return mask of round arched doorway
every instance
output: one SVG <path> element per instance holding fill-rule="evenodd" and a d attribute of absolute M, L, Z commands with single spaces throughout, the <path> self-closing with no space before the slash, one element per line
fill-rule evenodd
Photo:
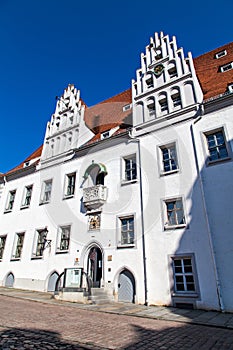
<path fill-rule="evenodd" d="M 87 271 L 91 286 L 92 287 L 96 288 L 100 288 L 101 286 L 101 281 L 103 273 L 103 261 L 102 252 L 100 248 L 96 246 L 95 246 L 90 249 L 88 256 L 87 267 Z"/>
<path fill-rule="evenodd" d="M 135 303 L 135 280 L 133 275 L 129 270 L 125 269 L 119 274 L 118 283 L 118 301 Z"/>

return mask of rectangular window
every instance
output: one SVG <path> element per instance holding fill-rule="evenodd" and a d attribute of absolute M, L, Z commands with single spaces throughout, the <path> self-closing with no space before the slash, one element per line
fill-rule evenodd
<path fill-rule="evenodd" d="M 13 190 L 9 192 L 6 206 L 5 210 L 6 212 L 11 211 L 12 211 L 14 203 L 16 192 L 16 190 Z"/>
<path fill-rule="evenodd" d="M 171 200 L 167 200 L 165 201 L 166 209 L 166 217 L 165 228 L 176 227 L 176 226 L 185 225 L 185 220 L 183 206 L 182 199 L 180 198 L 178 199 Z"/>
<path fill-rule="evenodd" d="M 106 131 L 102 133 L 101 134 L 101 140 L 105 139 L 110 137 L 110 131 Z"/>
<path fill-rule="evenodd" d="M 17 233 L 16 236 L 15 246 L 14 251 L 13 258 L 18 259 L 22 258 L 21 257 L 23 247 L 24 237 L 24 233 Z"/>
<path fill-rule="evenodd" d="M 180 293 L 179 292 L 191 293 L 196 292 L 196 288 L 194 275 L 192 259 L 191 257 L 174 257 L 173 259 L 172 257 L 172 262 L 174 277 L 174 292 Z"/>
<path fill-rule="evenodd" d="M 206 137 L 208 148 L 209 157 L 209 161 L 214 161 L 227 158 L 228 157 L 228 153 L 227 149 L 224 135 L 223 130 L 218 130 L 212 133 L 209 133 L 205 135 Z"/>
<path fill-rule="evenodd" d="M 66 175 L 65 192 L 65 197 L 69 197 L 74 196 L 75 190 L 76 173 L 74 173 Z"/>
<path fill-rule="evenodd" d="M 226 55 L 227 55 L 227 51 L 225 50 L 223 50 L 215 54 L 215 58 L 218 59 Z"/>
<path fill-rule="evenodd" d="M 134 232 L 134 216 L 130 216 L 128 217 L 120 218 L 121 234 L 121 239 L 120 244 L 123 245 L 130 245 L 134 244 L 135 235 Z"/>
<path fill-rule="evenodd" d="M 31 184 L 30 186 L 26 186 L 24 191 L 24 195 L 22 203 L 21 208 L 29 207 L 30 205 L 32 193 L 32 189 L 33 187 Z"/>
<path fill-rule="evenodd" d="M 175 142 L 174 144 L 164 146 L 160 147 L 162 158 L 162 168 L 164 173 L 172 172 L 173 171 L 178 170 L 178 165 L 176 147 Z"/>
<path fill-rule="evenodd" d="M 42 204 L 50 202 L 51 197 L 52 185 L 52 180 L 46 180 L 48 181 L 44 181 L 42 185 L 41 199 L 40 204 Z"/>
<path fill-rule="evenodd" d="M 5 246 L 6 241 L 6 237 L 7 237 L 5 234 L 4 236 L 0 236 L 0 260 L 2 260 Z"/>
<path fill-rule="evenodd" d="M 233 69 L 233 62 L 231 62 L 222 66 L 220 66 L 220 71 L 223 72 Z"/>
<path fill-rule="evenodd" d="M 45 247 L 45 245 L 47 241 L 47 233 L 48 233 L 47 229 L 43 229 L 41 230 L 37 230 L 35 234 L 35 237 L 33 251 L 33 258 L 42 258 Z"/>
<path fill-rule="evenodd" d="M 125 158 L 124 159 L 124 179 L 125 181 L 129 181 L 136 180 L 137 178 L 137 170 L 136 159 L 136 155 L 133 155 L 133 156 Z"/>
<path fill-rule="evenodd" d="M 57 251 L 55 252 L 66 252 L 69 250 L 70 238 L 70 234 L 71 226 L 62 226 L 64 227 L 59 227 L 58 232 L 57 247 Z"/>

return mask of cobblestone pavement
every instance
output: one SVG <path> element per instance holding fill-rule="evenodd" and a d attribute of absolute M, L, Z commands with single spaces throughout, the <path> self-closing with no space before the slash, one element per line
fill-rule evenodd
<path fill-rule="evenodd" d="M 96 349 L 115 349 L 122 350 L 151 349 L 155 350 L 159 349 L 163 350 L 170 349 L 177 350 L 187 349 L 220 350 L 233 349 L 233 330 L 185 323 L 122 315 L 101 312 L 83 309 L 75 307 L 58 304 L 58 305 L 15 298 L 1 295 L 0 300 L 1 319 L 0 320 L 0 349 L 4 350 L 39 349 L 43 350 L 52 349 Z"/>

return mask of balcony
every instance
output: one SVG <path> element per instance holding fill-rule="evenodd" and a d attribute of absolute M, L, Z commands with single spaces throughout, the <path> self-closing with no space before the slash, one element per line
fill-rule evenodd
<path fill-rule="evenodd" d="M 91 187 L 85 188 L 83 188 L 83 202 L 85 206 L 88 210 L 93 210 L 98 209 L 106 202 L 107 196 L 107 187 L 106 187 L 102 185 L 96 185 Z"/>

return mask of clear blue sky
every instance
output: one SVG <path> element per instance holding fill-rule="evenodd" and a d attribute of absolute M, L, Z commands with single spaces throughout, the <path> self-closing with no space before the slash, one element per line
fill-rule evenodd
<path fill-rule="evenodd" d="M 0 0 L 0 41 L 1 45 L 0 64 L 0 107 L 1 127 L 0 150 L 0 171 L 5 172 L 22 161 L 39 146 L 43 143 L 45 127 L 55 107 L 55 96 L 62 94 L 64 89 L 69 83 L 73 83 L 81 92 L 81 96 L 89 107 L 128 88 L 139 64 L 140 54 L 155 31 L 177 36 L 178 45 L 184 47 L 185 52 L 191 51 L 194 57 L 232 41 L 232 22 L 233 0 L 223 0 L 219 2 L 207 0 L 184 1 L 174 0 L 161 1 L 155 0 L 122 0 L 112 1 L 100 0 L 96 1 L 66 0 Z"/>

